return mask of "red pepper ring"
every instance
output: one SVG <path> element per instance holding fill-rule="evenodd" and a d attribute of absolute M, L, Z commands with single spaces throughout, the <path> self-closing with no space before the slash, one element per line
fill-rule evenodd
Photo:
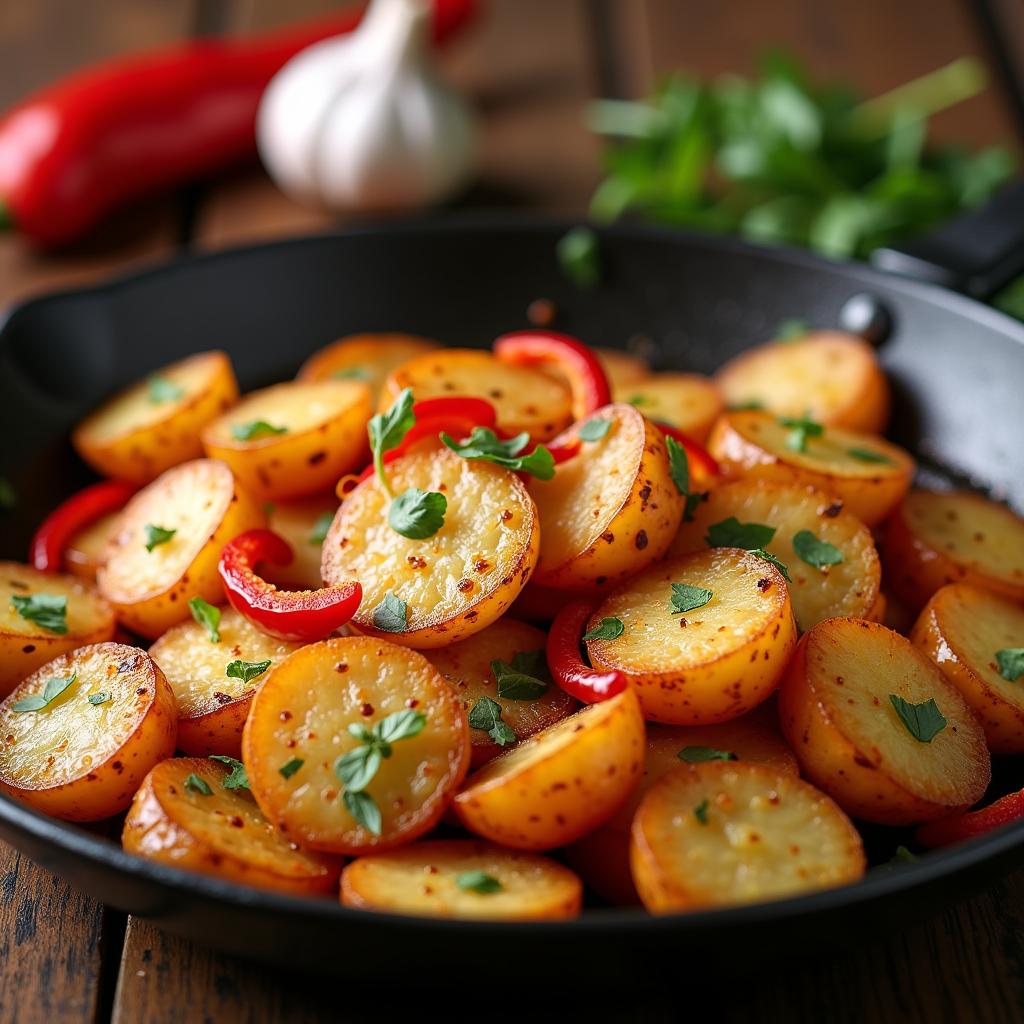
<path fill-rule="evenodd" d="M 287 566 L 293 559 L 292 548 L 281 536 L 265 529 L 254 529 L 239 535 L 222 548 L 219 571 L 228 601 L 240 614 L 265 633 L 283 640 L 302 642 L 314 642 L 325 638 L 350 620 L 358 608 L 362 597 L 361 584 L 354 582 L 302 592 L 281 591 L 258 575 L 254 568 L 261 560 Z"/>
<path fill-rule="evenodd" d="M 65 551 L 75 534 L 109 513 L 121 510 L 137 489 L 127 482 L 116 480 L 105 480 L 85 488 L 68 499 L 46 517 L 33 536 L 29 550 L 29 563 L 37 570 L 43 572 L 60 572 L 63 566 Z"/>
<path fill-rule="evenodd" d="M 601 702 L 622 693 L 628 685 L 625 675 L 618 670 L 598 671 L 587 665 L 582 656 L 582 637 L 588 621 L 594 610 L 594 605 L 586 601 L 574 601 L 562 608 L 554 619 L 549 632 L 546 647 L 547 660 L 554 680 L 569 695 L 587 704 Z"/>
<path fill-rule="evenodd" d="M 978 810 L 952 815 L 923 824 L 917 829 L 916 838 L 920 844 L 928 848 L 942 847 L 982 835 L 1024 817 L 1024 789 L 1007 795 Z"/>

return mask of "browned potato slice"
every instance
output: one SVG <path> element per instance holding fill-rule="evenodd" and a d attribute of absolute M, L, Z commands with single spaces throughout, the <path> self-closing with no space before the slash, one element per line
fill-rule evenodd
<path fill-rule="evenodd" d="M 615 583 L 646 568 L 664 554 L 683 516 L 684 500 L 670 475 L 664 435 L 630 405 L 612 405 L 598 411 L 591 419 L 609 422 L 607 433 L 599 441 L 583 441 L 579 454 L 560 465 L 551 481 L 530 480 L 528 488 L 536 503 L 543 528 L 540 537 L 540 554 L 533 580 L 539 586 L 576 591 Z M 562 445 L 576 438 L 581 422 L 555 440 Z"/>
<path fill-rule="evenodd" d="M 783 731 L 795 751 L 804 775 L 834 798 L 851 815 L 884 824 L 903 825 L 933 819 L 970 806 L 983 795 L 990 779 L 990 763 L 983 730 L 959 692 L 912 642 L 876 623 L 852 619 L 831 619 L 817 625 L 803 637 L 779 690 L 779 710 Z"/>
<path fill-rule="evenodd" d="M 992 593 L 964 584 L 943 587 L 931 598 L 914 627 L 911 638 L 936 664 L 946 677 L 957 689 L 975 713 L 985 733 L 989 748 L 996 753 L 1024 753 L 1024 672 L 1012 679 L 1014 667 L 1011 654 L 1004 653 L 1001 667 L 998 654 L 1024 648 L 1024 608 Z"/>
<path fill-rule="evenodd" d="M 319 895 L 334 891 L 339 879 L 341 861 L 299 848 L 265 819 L 247 790 L 224 788 L 230 770 L 215 761 L 197 758 L 176 758 L 163 761 L 149 772 L 135 796 L 123 826 L 122 845 L 129 852 L 157 862 L 218 877 L 249 886 L 299 895 Z"/>
<path fill-rule="evenodd" d="M 285 590 L 319 589 L 322 585 L 321 570 L 323 540 L 338 508 L 338 501 L 332 494 L 293 501 L 271 503 L 268 511 L 269 528 L 284 538 L 291 546 L 295 559 L 287 566 L 262 566 L 263 577 Z"/>
<path fill-rule="evenodd" d="M 914 462 L 904 450 L 879 438 L 830 427 L 820 436 L 806 438 L 806 451 L 796 451 L 789 445 L 796 442 L 793 428 L 768 413 L 754 411 L 729 413 L 717 422 L 708 441 L 708 448 L 726 476 L 765 479 L 812 487 L 838 497 L 847 509 L 869 526 L 876 526 L 898 504 L 908 490 L 914 471 Z"/>
<path fill-rule="evenodd" d="M 82 646 L 112 639 L 116 628 L 116 619 L 112 608 L 107 602 L 73 576 L 44 573 L 14 562 L 0 562 L 0 698 L 10 692 L 18 682 L 37 668 L 61 654 Z M 33 607 L 33 596 L 40 602 L 57 605 L 55 618 Z M 64 601 L 64 615 L 60 614 L 59 604 Z"/>
<path fill-rule="evenodd" d="M 796 632 L 787 585 L 773 564 L 753 554 L 726 547 L 673 559 L 653 567 L 604 600 L 590 621 L 593 629 L 606 617 L 621 620 L 625 631 L 615 639 L 586 641 L 590 659 L 595 668 L 621 670 L 633 684 L 647 719 L 671 724 L 710 724 L 738 717 L 766 699 L 776 686 L 795 644 Z M 710 593 L 705 603 L 680 613 L 673 609 L 674 584 Z"/>
<path fill-rule="evenodd" d="M 647 910 L 660 914 L 767 901 L 851 883 L 864 876 L 866 861 L 861 838 L 849 819 L 827 796 L 795 777 L 753 762 L 714 762 L 685 765 L 667 774 L 647 793 L 639 808 L 632 828 L 631 861 L 636 887 Z"/>
<path fill-rule="evenodd" d="M 880 603 L 881 566 L 872 535 L 862 523 L 843 509 L 842 503 L 822 493 L 796 485 L 757 480 L 740 480 L 718 487 L 694 511 L 692 522 L 684 522 L 669 550 L 672 556 L 706 549 L 709 528 L 732 517 L 743 523 L 758 523 L 775 528 L 775 535 L 765 548 L 787 566 L 790 578 L 790 594 L 798 627 L 804 631 L 827 617 L 845 616 L 874 618 Z M 843 561 L 828 565 L 829 558 L 818 558 L 822 566 L 807 562 L 794 550 L 794 538 L 809 531 L 817 540 L 837 548 Z M 818 555 L 801 545 L 801 550 L 813 559 Z"/>
<path fill-rule="evenodd" d="M 196 756 L 217 754 L 240 757 L 242 733 L 253 695 L 270 670 L 302 645 L 276 639 L 262 632 L 231 607 L 222 610 L 218 629 L 220 640 L 213 642 L 207 629 L 191 618 L 171 628 L 150 647 L 150 655 L 164 673 L 174 692 L 178 710 L 178 749 Z M 270 661 L 270 666 L 247 682 L 243 667 L 236 666 L 234 671 L 243 675 L 227 675 L 227 668 L 237 661 L 254 665 Z"/>
<path fill-rule="evenodd" d="M 873 348 L 859 337 L 841 332 L 817 331 L 792 341 L 774 342 L 754 348 L 736 357 L 719 370 L 716 379 L 727 403 L 733 407 L 757 405 L 778 415 L 796 417 L 807 415 L 821 423 L 867 433 L 882 433 L 889 416 L 890 394 L 887 378 L 879 365 Z"/>
<path fill-rule="evenodd" d="M 141 650 L 117 643 L 102 643 L 81 648 L 47 663 L 22 682 L 0 705 L 0 790 L 56 818 L 75 821 L 101 820 L 124 810 L 149 769 L 175 752 L 176 712 L 173 693 L 158 666 Z"/>
<path fill-rule="evenodd" d="M 72 443 L 82 458 L 102 474 L 142 484 L 147 483 L 171 467 L 202 455 L 200 433 L 209 422 L 234 404 L 238 396 L 238 389 L 231 364 L 225 352 L 214 351 L 198 354 L 160 370 L 149 378 L 116 396 L 81 422 L 73 432 Z"/>
<path fill-rule="evenodd" d="M 263 812 L 295 841 L 322 851 L 355 855 L 400 846 L 427 833 L 438 822 L 469 767 L 470 746 L 466 716 L 454 691 L 421 654 L 383 641 L 362 637 L 335 638 L 301 648 L 274 668 L 255 695 L 243 737 L 243 756 L 253 793 Z M 349 795 L 338 760 L 365 745 L 350 730 L 361 726 L 370 730 L 397 714 L 422 718 L 420 730 L 392 740 L 366 787 Z M 349 801 L 369 801 L 379 814 L 379 826 L 375 831 L 369 811 L 358 818 Z"/>
<path fill-rule="evenodd" d="M 582 885 L 573 872 L 550 858 L 472 840 L 424 841 L 397 850 L 362 857 L 347 866 L 342 876 L 341 903 L 361 909 L 434 917 L 518 921 L 566 919 L 578 915 L 582 900 Z"/>
<path fill-rule="evenodd" d="M 896 509 L 886 525 L 883 547 L 886 578 L 898 596 L 916 612 L 939 589 L 947 584 L 962 582 L 994 592 L 1019 603 L 1024 601 L 1024 520 L 1005 506 L 968 492 L 942 493 L 913 489 Z"/>
<path fill-rule="evenodd" d="M 463 641 L 429 652 L 427 658 L 457 691 L 468 716 L 484 697 L 499 704 L 501 721 L 514 732 L 514 740 L 506 736 L 497 724 L 491 729 L 471 728 L 472 767 L 477 768 L 502 752 L 509 744 L 525 739 L 571 714 L 578 707 L 577 702 L 548 679 L 545 652 L 546 635 L 540 630 L 505 616 L 498 622 Z M 539 697 L 528 699 L 500 695 L 492 664 L 497 661 L 512 667 L 517 655 L 533 656 L 541 667 L 540 682 L 547 682 L 547 688 Z"/>
<path fill-rule="evenodd" d="M 176 623 L 189 617 L 188 601 L 196 595 L 214 604 L 224 599 L 217 565 L 224 544 L 244 531 L 265 525 L 264 514 L 258 502 L 237 484 L 227 464 L 214 460 L 196 460 L 170 470 L 134 496 L 124 509 L 97 578 L 100 592 L 115 608 L 123 625 L 147 637 L 157 637 Z M 147 525 L 175 531 L 170 540 L 147 551 Z"/>
<path fill-rule="evenodd" d="M 538 441 L 550 440 L 573 420 L 569 389 L 561 380 L 538 369 L 507 364 L 485 351 L 462 349 L 447 349 L 414 358 L 392 372 L 385 382 L 379 402 L 381 412 L 390 407 L 404 387 L 412 388 L 416 400 L 460 395 L 480 397 L 492 402 L 497 412 L 497 424 L 500 429 L 515 434 L 525 431 Z"/>
<path fill-rule="evenodd" d="M 105 556 L 110 539 L 116 530 L 120 513 L 112 511 L 76 533 L 69 542 L 64 553 L 65 566 L 70 573 L 91 583 L 95 582 L 97 572 Z"/>
<path fill-rule="evenodd" d="M 669 424 L 699 442 L 703 442 L 724 408 L 722 398 L 716 385 L 708 378 L 695 374 L 673 373 L 658 373 L 644 380 L 616 387 L 613 391 L 614 401 L 632 404 L 648 419 Z"/>
<path fill-rule="evenodd" d="M 388 465 L 389 479 L 396 495 L 411 487 L 446 494 L 447 508 L 443 527 L 427 540 L 410 540 L 388 527 L 389 497 L 373 475 L 348 495 L 324 543 L 322 570 L 323 580 L 330 585 L 352 580 L 360 581 L 364 598 L 351 624 L 362 632 L 416 648 L 442 647 L 482 630 L 501 615 L 516 597 L 533 570 L 537 557 L 539 529 L 535 506 L 526 489 L 514 474 L 483 461 L 468 461 L 445 449 L 408 454 Z M 407 604 L 405 632 L 389 632 L 377 613 L 389 595 Z"/>
<path fill-rule="evenodd" d="M 650 365 L 646 359 L 637 354 L 616 349 L 596 348 L 595 352 L 612 389 L 636 383 L 649 377 L 652 371 Z"/>
<path fill-rule="evenodd" d="M 366 430 L 372 410 L 370 391 L 365 383 L 352 380 L 332 380 L 309 383 L 297 382 L 281 384 L 248 394 L 232 410 L 210 423 L 201 434 L 206 453 L 227 463 L 243 485 L 263 499 L 281 499 L 301 497 L 329 490 L 343 473 L 362 468 L 370 458 Z"/>

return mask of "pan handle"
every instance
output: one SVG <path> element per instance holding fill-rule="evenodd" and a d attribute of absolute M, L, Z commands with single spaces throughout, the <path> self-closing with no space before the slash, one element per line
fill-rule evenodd
<path fill-rule="evenodd" d="M 985 205 L 951 220 L 933 232 L 904 244 L 882 248 L 872 254 L 872 263 L 883 270 L 935 283 L 982 300 L 990 298 L 1012 279 L 1024 272 L 1024 178 L 1003 189 Z"/>

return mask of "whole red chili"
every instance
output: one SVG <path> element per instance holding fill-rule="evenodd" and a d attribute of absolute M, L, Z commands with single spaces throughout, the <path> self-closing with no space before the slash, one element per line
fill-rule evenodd
<path fill-rule="evenodd" d="M 1024 818 L 1024 789 L 1007 795 L 978 810 L 952 815 L 921 825 L 916 832 L 916 838 L 921 845 L 930 848 L 941 847 L 982 835 L 1011 822 Z"/>
<path fill-rule="evenodd" d="M 553 621 L 547 639 L 546 652 L 549 668 L 555 681 L 569 695 L 588 704 L 606 700 L 624 691 L 628 684 L 626 677 L 619 670 L 603 671 L 595 670 L 584 662 L 581 649 L 582 637 L 595 606 L 588 601 L 573 601 L 561 609 Z"/>
<path fill-rule="evenodd" d="M 354 582 L 303 592 L 281 591 L 258 575 L 254 567 L 263 560 L 278 565 L 289 565 L 293 558 L 292 549 L 282 537 L 267 529 L 255 529 L 242 534 L 227 544 L 222 550 L 219 571 L 228 601 L 239 613 L 265 633 L 284 640 L 303 642 L 312 642 L 323 639 L 350 620 L 358 608 L 362 597 L 361 584 Z"/>

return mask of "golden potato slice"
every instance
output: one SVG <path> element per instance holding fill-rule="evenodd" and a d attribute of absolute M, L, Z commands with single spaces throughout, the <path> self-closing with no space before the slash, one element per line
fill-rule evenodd
<path fill-rule="evenodd" d="M 471 728 L 472 768 L 479 767 L 514 744 L 565 718 L 577 709 L 578 703 L 551 681 L 548 675 L 545 654 L 546 635 L 540 630 L 506 616 L 498 622 L 463 641 L 428 652 L 427 658 L 456 690 L 468 716 L 484 697 L 499 705 L 501 722 L 513 732 L 514 738 L 506 735 L 498 722 L 491 729 Z M 522 670 L 529 670 L 531 657 L 540 665 L 539 675 L 526 674 L 547 684 L 547 689 L 538 697 L 502 696 L 491 664 L 498 661 L 511 668 L 520 668 L 516 656 L 525 656 L 527 663 Z M 477 714 L 486 719 L 486 708 L 481 708 Z"/>
<path fill-rule="evenodd" d="M 500 361 L 489 352 L 465 349 L 447 349 L 414 358 L 392 372 L 383 386 L 378 406 L 381 412 L 391 407 L 400 392 L 407 387 L 412 388 L 416 400 L 441 397 L 470 396 L 484 398 L 493 404 L 497 413 L 497 426 L 513 435 L 525 431 L 538 441 L 551 439 L 573 421 L 569 388 L 559 379 L 538 369 L 508 364 Z"/>
<path fill-rule="evenodd" d="M 340 860 L 303 850 L 291 842 L 263 816 L 248 790 L 224 788 L 231 771 L 219 762 L 197 758 L 172 758 L 157 765 L 148 773 L 134 799 L 123 826 L 122 843 L 127 851 L 150 860 L 259 888 L 301 895 L 318 895 L 335 891 L 340 872 Z"/>
<path fill-rule="evenodd" d="M 579 915 L 583 890 L 579 879 L 566 867 L 549 858 L 473 840 L 424 841 L 397 850 L 362 857 L 348 865 L 342 875 L 341 903 L 361 909 L 432 917 L 518 921 L 567 919 Z"/>
<path fill-rule="evenodd" d="M 263 499 L 282 499 L 302 497 L 330 489 L 343 473 L 363 468 L 370 457 L 366 429 L 372 410 L 370 391 L 365 383 L 353 380 L 330 380 L 317 382 L 294 382 L 276 385 L 244 396 L 237 406 L 208 425 L 202 432 L 203 447 L 210 457 L 224 460 L 244 486 Z"/>
<path fill-rule="evenodd" d="M 426 833 L 438 822 L 469 767 L 470 747 L 467 721 L 456 693 L 421 654 L 383 641 L 362 637 L 335 638 L 301 648 L 274 668 L 255 695 L 243 737 L 243 756 L 253 793 L 263 812 L 295 841 L 322 851 L 355 855 L 402 845 Z M 372 729 L 400 714 L 421 718 L 421 731 L 393 740 L 365 788 L 348 793 L 341 757 L 368 746 L 352 735 L 352 728 Z M 357 818 L 350 802 L 372 804 Z M 379 827 L 373 828 L 372 807 L 379 813 Z"/>
<path fill-rule="evenodd" d="M 64 563 L 70 573 L 90 583 L 94 583 L 99 568 L 105 557 L 109 542 L 115 531 L 119 520 L 120 512 L 111 512 L 85 527 L 72 536 L 64 552 Z"/>
<path fill-rule="evenodd" d="M 671 724 L 706 725 L 739 717 L 766 699 L 776 686 L 796 642 L 796 630 L 786 581 L 771 563 L 754 554 L 724 547 L 674 559 L 654 566 L 605 599 L 591 619 L 590 629 L 606 618 L 617 618 L 625 628 L 618 638 L 586 641 L 587 650 L 594 668 L 620 670 L 633 682 L 646 719 Z M 679 612 L 673 596 L 679 592 L 683 606 L 694 603 L 693 609 Z"/>
<path fill-rule="evenodd" d="M 803 774 L 855 817 L 884 824 L 903 825 L 933 819 L 970 806 L 983 795 L 990 779 L 990 761 L 982 729 L 962 696 L 929 659 L 908 640 L 877 623 L 853 619 L 829 619 L 817 625 L 803 637 L 779 690 L 780 724 L 801 765 Z"/>
<path fill-rule="evenodd" d="M 238 486 L 227 464 L 216 460 L 196 460 L 171 469 L 135 495 L 124 509 L 97 578 L 100 593 L 113 605 L 122 624 L 144 636 L 157 637 L 174 624 L 189 617 L 188 601 L 196 595 L 214 604 L 224 599 L 217 568 L 222 548 L 229 540 L 249 529 L 265 525 L 262 507 L 248 492 Z M 169 540 L 147 550 L 149 526 L 175 531 Z"/>
<path fill-rule="evenodd" d="M 853 335 L 832 331 L 816 331 L 792 341 L 774 342 L 754 348 L 737 356 L 718 371 L 716 379 L 727 403 L 733 407 L 756 405 L 780 416 L 798 417 L 805 415 L 824 424 L 867 433 L 882 433 L 889 416 L 890 392 L 887 378 L 878 363 L 874 349 L 865 341 Z"/>
<path fill-rule="evenodd" d="M 820 436 L 807 436 L 805 451 L 797 451 L 789 446 L 798 444 L 797 432 L 790 426 L 766 412 L 731 412 L 717 422 L 708 441 L 708 449 L 726 476 L 765 479 L 812 487 L 838 497 L 847 509 L 870 527 L 880 523 L 906 494 L 915 469 L 913 460 L 904 450 L 879 438 L 830 427 Z"/>
<path fill-rule="evenodd" d="M 723 411 L 724 405 L 719 390 L 711 380 L 698 374 L 673 373 L 658 373 L 644 380 L 616 387 L 613 391 L 614 401 L 632 404 L 648 419 L 669 424 L 700 443 L 704 442 L 711 428 Z"/>
<path fill-rule="evenodd" d="M 470 777 L 455 798 L 454 810 L 467 829 L 510 848 L 532 850 L 550 849 L 572 842 L 609 818 L 624 801 L 641 776 L 645 727 L 635 692 L 631 687 L 612 699 L 589 706 L 528 739 L 509 752 L 495 758 Z"/>
<path fill-rule="evenodd" d="M 1024 601 L 1024 519 L 1005 506 L 969 492 L 940 493 L 913 489 L 896 509 L 886 525 L 883 546 L 883 558 L 887 580 L 898 597 L 916 612 L 940 588 L 950 583 L 962 582 L 994 592 L 1019 603 Z"/>
<path fill-rule="evenodd" d="M 796 777 L 753 762 L 714 762 L 684 765 L 667 774 L 646 794 L 633 822 L 630 855 L 635 884 L 645 906 L 653 913 L 663 914 L 774 900 L 851 883 L 862 877 L 867 867 L 862 841 L 855 827 L 830 798 Z"/>
<path fill-rule="evenodd" d="M 197 756 L 216 754 L 240 757 L 242 732 L 253 695 L 270 670 L 302 645 L 276 639 L 262 632 L 231 607 L 222 608 L 218 629 L 220 640 L 213 642 L 207 628 L 191 618 L 171 628 L 150 646 L 149 654 L 164 673 L 174 692 L 178 710 L 178 750 Z M 266 669 L 246 681 L 244 665 L 234 667 L 232 677 L 227 674 L 228 667 L 237 661 L 254 666 L 270 661 Z"/>
<path fill-rule="evenodd" d="M 176 711 L 173 693 L 160 670 L 143 650 L 116 643 L 99 643 L 59 656 L 28 677 L 0 704 L 0 790 L 53 817 L 76 821 L 102 820 L 125 809 L 150 768 L 175 752 Z"/>
<path fill-rule="evenodd" d="M 322 576 L 327 584 L 359 581 L 364 592 L 360 608 L 351 623 L 360 631 L 415 648 L 434 648 L 451 644 L 487 627 L 513 602 L 532 572 L 537 560 L 539 529 L 535 506 L 525 487 L 514 474 L 487 462 L 464 460 L 447 449 L 405 455 L 388 466 L 389 479 L 396 495 L 412 487 L 445 494 L 448 503 L 443 527 L 427 540 L 409 540 L 388 525 L 390 499 L 374 475 L 362 483 L 345 499 L 323 546 Z M 388 632 L 377 612 L 389 597 L 407 605 L 405 632 Z"/>
<path fill-rule="evenodd" d="M 619 404 L 605 407 L 586 422 L 605 421 L 610 425 L 600 440 L 582 442 L 579 454 L 558 466 L 555 476 L 547 482 L 532 478 L 527 487 L 535 501 L 543 528 L 540 535 L 540 555 L 532 581 L 541 586 L 565 590 L 582 590 L 617 582 L 646 568 L 664 554 L 681 521 L 685 500 L 671 479 L 665 437 L 633 407 Z M 575 439 L 584 425 L 580 422 L 555 440 L 559 446 Z"/>
<path fill-rule="evenodd" d="M 72 433 L 72 443 L 82 458 L 101 474 L 145 485 L 169 468 L 202 455 L 201 432 L 206 425 L 237 401 L 238 387 L 230 361 L 224 352 L 212 351 L 195 355 L 161 370 L 113 398 L 81 422 Z"/>
<path fill-rule="evenodd" d="M 323 541 L 337 511 L 338 501 L 332 494 L 293 501 L 271 503 L 267 510 L 269 528 L 287 541 L 292 549 L 294 557 L 292 563 L 286 566 L 263 565 L 260 572 L 265 579 L 286 590 L 318 589 L 322 586 L 321 571 Z"/>
<path fill-rule="evenodd" d="M 616 349 L 604 348 L 595 348 L 594 351 L 606 375 L 609 385 L 613 390 L 619 387 L 634 384 L 651 376 L 652 371 L 649 362 L 640 355 Z"/>
<path fill-rule="evenodd" d="M 118 624 L 110 604 L 73 576 L 40 572 L 28 566 L 12 562 L 0 562 L 0 698 L 10 692 L 16 684 L 36 669 L 59 655 L 85 645 L 111 640 Z"/>
<path fill-rule="evenodd" d="M 934 594 L 914 626 L 910 639 L 930 657 L 971 707 L 984 730 L 989 750 L 1003 754 L 1024 753 L 1024 672 L 1014 678 L 1013 650 L 1024 649 L 1024 608 L 990 592 L 964 584 L 945 586 Z M 1001 666 L 998 652 L 1004 652 Z"/>
<path fill-rule="evenodd" d="M 841 502 L 820 492 L 796 485 L 759 480 L 738 480 L 712 490 L 707 500 L 695 508 L 692 521 L 683 523 L 668 552 L 673 556 L 687 554 L 707 548 L 708 529 L 732 517 L 744 524 L 753 523 L 774 527 L 777 532 L 765 548 L 787 566 L 791 580 L 789 588 L 797 625 L 803 632 L 823 619 L 840 616 L 873 618 L 880 609 L 881 565 L 871 532 L 855 517 L 844 510 Z M 829 564 L 837 553 L 806 546 L 808 531 L 817 540 L 838 549 L 842 562 Z M 800 550 L 813 560 L 809 562 L 796 553 L 793 542 L 800 534 Z"/>

